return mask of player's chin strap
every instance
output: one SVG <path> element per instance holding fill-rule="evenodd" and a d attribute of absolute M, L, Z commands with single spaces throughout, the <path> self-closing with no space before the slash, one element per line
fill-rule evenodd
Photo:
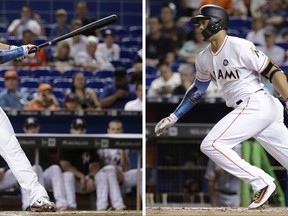
<path fill-rule="evenodd" d="M 261 75 L 265 77 L 267 79 L 269 79 L 270 83 L 272 83 L 272 79 L 275 74 L 275 73 L 280 72 L 282 72 L 283 73 L 281 69 L 272 61 L 270 60 L 268 64 L 265 69 L 261 72 Z M 273 65 L 275 69 L 271 71 L 271 70 L 273 67 Z M 268 75 L 269 73 L 269 77 Z"/>
<path fill-rule="evenodd" d="M 179 105 L 173 113 L 173 117 L 174 116 L 177 118 L 175 122 L 191 109 L 193 108 L 193 106 L 199 102 L 203 94 L 204 94 L 210 83 L 210 81 L 204 82 L 202 82 L 196 79 L 194 83 L 186 92 L 184 96 L 184 97 Z"/>

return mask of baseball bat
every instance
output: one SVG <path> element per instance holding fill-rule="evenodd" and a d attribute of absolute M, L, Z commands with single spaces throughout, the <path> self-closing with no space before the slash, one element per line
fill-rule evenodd
<path fill-rule="evenodd" d="M 117 20 L 117 16 L 114 14 L 109 16 L 93 22 L 84 26 L 81 27 L 73 31 L 63 35 L 41 44 L 37 46 L 40 48 L 42 48 L 53 44 L 66 39 L 82 33 L 101 28 L 107 26 L 116 22 Z"/>

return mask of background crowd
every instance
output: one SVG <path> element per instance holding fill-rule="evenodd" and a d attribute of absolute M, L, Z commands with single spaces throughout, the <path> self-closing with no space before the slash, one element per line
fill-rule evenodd
<path fill-rule="evenodd" d="M 193 25 L 190 21 L 191 16 L 198 12 L 198 9 L 205 4 L 214 4 L 219 5 L 229 11 L 230 17 L 228 35 L 245 38 L 251 41 L 262 51 L 283 69 L 287 73 L 288 59 L 288 48 L 287 44 L 288 38 L 288 19 L 287 21 L 288 2 L 284 0 L 263 0 L 259 1 L 253 0 L 226 0 L 222 1 L 214 0 L 197 0 L 194 1 L 184 0 L 177 1 L 163 1 L 161 5 L 150 2 L 150 7 L 147 13 L 146 57 L 146 88 L 148 97 L 179 95 L 183 95 L 183 92 L 173 90 L 180 86 L 186 87 L 194 81 L 183 77 L 183 67 L 179 66 L 188 64 L 193 68 L 197 54 L 205 48 L 208 44 L 202 40 L 202 36 Z M 206 93 L 206 97 L 219 97 L 217 90 L 212 83 Z M 273 88 L 269 83 L 265 82 L 265 87 L 273 94 Z"/>
<path fill-rule="evenodd" d="M 118 17 L 118 23 L 101 29 L 81 34 L 41 49 L 34 57 L 9 62 L 0 66 L 0 106 L 6 111 L 17 110 L 17 114 L 11 122 L 16 133 L 37 134 L 45 132 L 48 128 L 50 133 L 68 133 L 80 136 L 93 133 L 100 128 L 108 134 L 131 133 L 130 127 L 135 129 L 132 133 L 141 133 L 142 124 L 139 120 L 135 122 L 129 118 L 129 113 L 125 116 L 117 113 L 129 111 L 138 111 L 133 115 L 141 120 L 142 102 L 142 22 L 141 14 L 136 14 L 143 9 L 139 7 L 142 3 L 134 4 L 135 12 L 123 16 L 123 11 L 113 11 Z M 137 178 L 135 151 L 127 149 L 82 149 L 40 148 L 38 157 L 33 148 L 27 148 L 23 147 L 25 152 L 38 176 L 40 183 L 49 191 L 58 211 L 80 209 L 84 207 L 79 204 L 78 194 L 92 194 L 93 201 L 86 197 L 84 201 L 89 209 L 104 210 L 116 210 L 136 208 L 135 202 Z M 0 42 L 14 46 L 19 46 L 23 44 L 33 44 L 38 45 L 49 40 L 77 29 L 107 15 L 105 11 L 100 14 L 90 13 L 91 5 L 106 6 L 106 1 L 69 1 L 69 6 L 67 1 L 51 1 L 41 2 L 41 10 L 34 10 L 33 6 L 39 8 L 38 1 L 33 2 L 28 0 L 12 8 L 6 8 L 12 12 L 10 17 L 2 6 L 10 3 L 1 4 L 1 10 L 8 16 L 0 18 Z M 15 191 L 21 194 L 22 210 L 29 210 L 29 201 L 27 191 L 21 190 L 14 176 L 5 161 L 1 161 L 0 176 L 0 192 L 4 194 L 8 191 Z M 48 120 L 42 114 L 46 111 L 58 111 L 58 117 L 51 122 L 54 127 L 47 126 Z M 49 11 L 42 7 L 47 3 L 51 5 L 60 5 L 64 7 L 54 6 L 55 11 Z M 116 1 L 115 8 L 130 4 L 129 1 Z M 102 112 L 102 115 L 98 118 L 88 113 Z M 47 19 L 47 12 L 53 13 L 53 19 Z M 134 17 L 140 18 L 133 21 L 127 22 L 128 17 Z M 127 202 L 127 196 L 133 198 L 132 204 Z M 12 15 L 14 10 L 19 9 L 16 17 Z M 76 5 L 72 13 L 71 4 Z M 23 123 L 23 116 L 20 111 L 23 111 L 25 119 Z M 15 125 L 21 125 L 20 131 Z M 134 25 L 127 25 L 127 23 L 137 23 Z M 65 111 L 65 115 L 61 115 L 61 111 Z M 66 122 L 61 122 L 61 116 Z M 25 113 L 31 114 L 29 118 Z M 93 12 L 98 11 L 93 7 Z"/>
<path fill-rule="evenodd" d="M 76 106 L 70 106 L 68 110 L 99 110 L 112 108 L 123 109 L 127 102 L 136 99 L 136 84 L 142 83 L 142 30 L 141 23 L 137 26 L 122 26 L 118 23 L 101 29 L 88 32 L 84 35 L 78 35 L 42 49 L 32 58 L 26 58 L 21 61 L 12 61 L 1 66 L 0 75 L 4 78 L 0 80 L 0 96 L 1 106 L 6 109 L 13 108 L 19 109 L 38 110 L 48 109 L 53 110 L 66 109 L 65 103 L 72 98 L 70 93 L 75 94 Z M 55 23 L 51 23 L 41 18 L 41 13 L 34 13 L 33 5 L 23 4 L 19 13 L 19 18 L 9 20 L 0 24 L 7 29 L 1 33 L 1 42 L 16 46 L 23 44 L 40 44 L 48 40 L 77 29 L 96 20 L 96 17 L 89 13 L 89 4 L 85 1 L 78 1 L 73 16 L 69 15 L 63 7 L 54 11 Z M 107 103 L 106 98 L 115 94 L 114 100 Z M 116 75 L 115 70 L 122 71 L 121 75 Z M 124 82 L 123 76 L 127 78 Z"/>

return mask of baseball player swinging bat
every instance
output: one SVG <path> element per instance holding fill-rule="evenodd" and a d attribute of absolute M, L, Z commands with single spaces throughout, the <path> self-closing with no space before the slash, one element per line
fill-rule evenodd
<path fill-rule="evenodd" d="M 42 44 L 38 45 L 38 48 L 42 48 L 53 44 L 66 39 L 74 36 L 94 29 L 95 30 L 106 26 L 115 23 L 117 20 L 117 16 L 114 14 L 109 16 L 93 22 L 84 26 L 80 27 L 80 28 L 68 33 L 53 39 Z"/>
<path fill-rule="evenodd" d="M 19 47 L 17 46 L 12 45 L 8 45 L 0 43 L 0 64 L 2 64 L 14 59 L 19 60 L 21 60 L 27 56 L 32 57 L 36 54 L 39 49 L 53 44 L 66 39 L 85 32 L 101 28 L 109 25 L 116 22 L 118 17 L 114 14 L 91 23 L 73 31 L 59 37 L 53 39 L 37 46 L 32 44 L 23 45 Z"/>

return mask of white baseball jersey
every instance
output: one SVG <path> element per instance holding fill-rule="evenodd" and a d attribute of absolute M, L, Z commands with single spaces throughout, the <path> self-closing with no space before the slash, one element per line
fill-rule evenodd
<path fill-rule="evenodd" d="M 212 129 L 202 142 L 200 147 L 202 152 L 214 161 L 219 167 L 250 184 L 255 192 L 271 184 L 275 180 L 261 169 L 251 165 L 242 159 L 232 148 L 253 136 L 260 144 L 288 170 L 288 150 L 287 146 L 288 140 L 288 131 L 283 122 L 283 107 L 279 100 L 264 91 L 259 91 L 262 87 L 259 74 L 264 70 L 269 59 L 266 55 L 256 49 L 252 43 L 244 39 L 228 36 L 226 36 L 222 45 L 216 53 L 212 53 L 210 45 L 201 53 L 196 61 L 197 79 L 201 81 L 207 81 L 212 80 L 218 87 L 228 106 L 235 108 L 218 122 Z"/>
<path fill-rule="evenodd" d="M 263 84 L 261 83 L 259 74 L 264 68 L 268 60 L 267 56 L 256 48 L 253 43 L 244 39 L 230 36 L 226 36 L 222 45 L 216 53 L 213 53 L 210 45 L 203 51 L 199 55 L 196 61 L 196 71 L 197 69 L 196 78 L 200 81 L 207 81 L 212 80 L 217 86 L 222 96 L 225 100 L 228 107 L 235 107 L 237 101 L 242 100 L 263 87 Z"/>

